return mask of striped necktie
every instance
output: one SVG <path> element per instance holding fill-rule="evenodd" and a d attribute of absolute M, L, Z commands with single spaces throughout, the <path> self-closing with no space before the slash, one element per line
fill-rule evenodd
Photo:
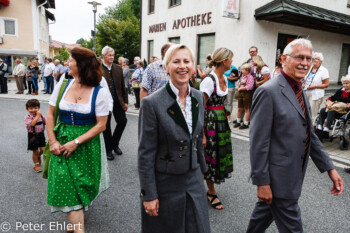
<path fill-rule="evenodd" d="M 310 142 L 309 127 L 307 120 L 307 116 L 305 104 L 303 96 L 303 92 L 301 87 L 301 83 L 298 84 L 298 89 L 296 95 L 297 98 L 300 106 L 302 110 L 306 120 L 307 124 L 306 136 L 305 141 L 304 155 L 306 155 L 307 154 Z"/>

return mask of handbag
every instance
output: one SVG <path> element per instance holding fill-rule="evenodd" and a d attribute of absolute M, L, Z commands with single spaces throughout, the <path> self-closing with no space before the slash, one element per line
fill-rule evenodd
<path fill-rule="evenodd" d="M 141 83 L 143 82 L 134 81 L 132 84 L 132 88 L 141 88 Z"/>
<path fill-rule="evenodd" d="M 51 155 L 50 146 L 49 142 L 47 142 L 43 153 L 44 160 L 44 164 L 43 169 L 42 176 L 44 179 L 48 179 L 48 172 L 50 159 Z M 64 79 L 61 87 L 57 98 L 56 103 L 54 114 L 54 125 L 56 125 L 59 114 L 59 103 L 62 97 L 62 95 L 66 86 L 67 86 L 68 80 L 69 79 Z M 66 75 L 65 77 L 67 77 L 67 72 Z"/>

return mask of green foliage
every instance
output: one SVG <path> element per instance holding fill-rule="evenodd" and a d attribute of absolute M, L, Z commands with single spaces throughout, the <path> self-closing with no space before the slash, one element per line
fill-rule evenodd
<path fill-rule="evenodd" d="M 81 45 L 82 47 L 87 48 L 92 50 L 93 48 L 93 38 L 91 38 L 88 40 L 83 39 L 85 38 L 81 38 L 77 40 L 76 43 Z"/>
<path fill-rule="evenodd" d="M 63 61 L 69 60 L 68 59 L 70 55 L 69 51 L 63 46 L 61 50 L 60 48 L 60 52 L 59 56 L 56 57 L 62 62 Z"/>
<path fill-rule="evenodd" d="M 99 21 L 97 25 L 97 32 L 96 36 L 97 40 L 97 52 L 100 53 L 103 47 L 107 45 L 111 47 L 115 50 L 115 61 L 121 56 L 129 59 L 129 61 L 133 61 L 134 56 L 139 56 L 140 50 L 139 46 L 140 44 L 140 0 L 122 0 L 113 6 L 106 9 L 106 13 L 103 15 L 101 15 Z"/>

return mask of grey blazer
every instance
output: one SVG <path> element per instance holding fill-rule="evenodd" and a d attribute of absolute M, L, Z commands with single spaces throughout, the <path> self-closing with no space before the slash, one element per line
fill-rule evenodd
<path fill-rule="evenodd" d="M 253 102 L 251 111 L 250 144 L 251 176 L 254 185 L 263 185 L 270 184 L 272 191 L 274 197 L 286 199 L 299 199 L 301 191 L 309 156 L 310 156 L 321 173 L 334 168 L 333 164 L 323 146 L 314 132 L 310 115 L 311 109 L 305 93 L 303 93 L 307 111 L 306 118 L 292 89 L 284 76 L 280 73 L 276 78 L 267 82 L 256 90 L 253 97 Z M 308 123 L 309 127 L 310 139 L 310 144 L 307 156 L 304 159 L 305 137 Z"/>
<path fill-rule="evenodd" d="M 173 174 L 178 175 L 187 173 L 190 169 L 194 170 L 200 166 L 202 173 L 206 172 L 206 165 L 204 157 L 203 136 L 204 106 L 204 98 L 202 93 L 195 89 L 191 88 L 192 114 L 192 138 L 189 132 L 185 119 L 179 106 L 176 101 L 176 97 L 168 83 L 167 85 L 151 95 L 142 100 L 139 118 L 138 135 L 139 142 L 138 155 L 138 166 L 141 189 L 141 200 L 146 202 L 158 198 L 155 173 Z"/>

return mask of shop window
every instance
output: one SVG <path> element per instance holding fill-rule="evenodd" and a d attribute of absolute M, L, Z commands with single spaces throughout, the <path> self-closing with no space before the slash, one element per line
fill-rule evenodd
<path fill-rule="evenodd" d="M 155 0 L 149 0 L 149 4 L 148 11 L 149 14 L 154 13 L 155 4 Z"/>
<path fill-rule="evenodd" d="M 169 42 L 173 43 L 174 44 L 180 44 L 180 37 L 171 37 L 173 38 L 169 38 Z"/>
<path fill-rule="evenodd" d="M 169 7 L 178 6 L 176 5 L 181 5 L 181 0 L 170 0 L 169 5 Z"/>
<path fill-rule="evenodd" d="M 350 0 L 348 0 L 347 7 L 350 8 Z"/>
<path fill-rule="evenodd" d="M 203 69 L 206 65 L 206 58 L 210 52 L 210 54 L 214 51 L 215 45 L 215 34 L 204 34 L 202 35 L 198 35 L 198 39 L 197 58 L 197 64 L 199 64 Z"/>
<path fill-rule="evenodd" d="M 340 65 L 338 80 L 338 84 L 341 84 L 341 78 L 346 75 L 347 75 L 348 71 L 348 68 L 350 64 L 350 44 L 343 44 L 341 60 Z"/>
<path fill-rule="evenodd" d="M 154 49 L 154 41 L 152 40 L 148 40 L 148 62 L 150 61 L 150 57 L 154 56 L 154 51 L 153 53 Z"/>

